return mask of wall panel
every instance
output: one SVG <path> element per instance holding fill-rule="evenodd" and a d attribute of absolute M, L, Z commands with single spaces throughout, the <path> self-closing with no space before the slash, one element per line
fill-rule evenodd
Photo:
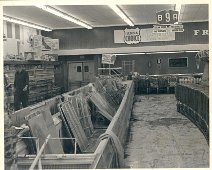
<path fill-rule="evenodd" d="M 126 56 L 126 55 L 119 56 L 116 58 L 115 67 L 121 67 L 122 65 L 122 61 L 130 61 L 135 60 L 135 71 L 140 73 L 144 75 L 148 73 L 148 74 L 152 75 L 157 74 L 174 74 L 179 73 L 183 74 L 190 73 L 194 73 L 203 72 L 204 68 L 204 63 L 202 63 L 200 64 L 200 68 L 198 71 L 196 67 L 195 57 L 196 53 L 174 53 L 168 54 L 164 53 L 166 54 L 150 54 L 130 55 Z M 188 67 L 172 68 L 171 69 L 168 65 L 168 59 L 171 58 L 177 58 L 180 57 L 188 57 Z M 157 59 L 161 59 L 161 63 L 159 64 L 157 64 Z M 150 62 L 150 66 L 149 64 Z"/>
<path fill-rule="evenodd" d="M 83 29 L 73 29 L 59 30 L 55 30 L 51 32 L 42 32 L 43 35 L 58 39 L 60 40 L 60 50 L 77 49 L 84 49 L 107 48 L 130 47 L 156 46 L 175 45 L 182 44 L 180 45 L 187 44 L 208 44 L 208 35 L 202 35 L 202 30 L 208 30 L 208 22 L 202 22 L 196 23 L 198 22 L 194 23 L 185 23 L 183 24 L 184 28 L 185 31 L 181 33 L 175 33 L 175 39 L 174 41 L 160 42 L 149 42 L 127 45 L 129 44 L 120 44 L 114 43 L 114 30 L 123 30 L 126 28 L 131 28 L 129 27 L 115 27 L 99 28 L 95 28 L 91 30 Z M 154 26 L 150 25 L 146 25 L 142 26 L 135 26 L 134 28 L 144 29 L 147 28 L 151 28 Z M 200 30 L 198 35 L 194 35 L 194 30 Z"/>

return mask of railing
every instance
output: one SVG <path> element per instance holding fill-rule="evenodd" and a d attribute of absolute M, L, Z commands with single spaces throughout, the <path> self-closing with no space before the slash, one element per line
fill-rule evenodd
<path fill-rule="evenodd" d="M 175 95 L 177 100 L 177 111 L 181 113 L 187 117 L 201 130 L 208 142 L 209 142 L 209 93 L 208 88 L 200 85 L 195 84 L 191 84 L 187 85 L 183 84 L 185 85 L 177 85 L 176 87 L 176 91 Z"/>

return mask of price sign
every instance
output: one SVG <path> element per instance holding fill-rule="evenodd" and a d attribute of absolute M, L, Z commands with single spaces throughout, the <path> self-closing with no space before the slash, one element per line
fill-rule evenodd
<path fill-rule="evenodd" d="M 174 32 L 184 32 L 183 25 L 171 25 L 171 31 Z"/>
<path fill-rule="evenodd" d="M 180 12 L 171 10 L 166 11 L 168 10 L 164 10 L 156 13 L 157 17 L 157 22 L 160 24 L 175 24 L 173 23 L 178 22 L 178 13 Z"/>
<path fill-rule="evenodd" d="M 153 28 L 153 33 L 167 33 L 168 31 L 168 26 L 164 25 L 154 25 Z"/>
<path fill-rule="evenodd" d="M 110 54 L 102 54 L 102 63 L 105 64 L 114 64 L 116 59 L 116 55 Z"/>

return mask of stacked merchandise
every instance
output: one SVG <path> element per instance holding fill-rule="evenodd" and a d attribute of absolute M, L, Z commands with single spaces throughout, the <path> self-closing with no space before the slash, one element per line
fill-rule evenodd
<path fill-rule="evenodd" d="M 126 89 L 125 88 L 125 87 L 121 82 L 120 78 L 115 77 L 113 78 L 106 76 L 102 76 L 101 78 L 97 78 L 95 83 L 94 85 L 98 92 L 103 96 L 105 96 L 106 100 L 117 110 L 121 102 Z"/>
<path fill-rule="evenodd" d="M 98 109 L 97 113 L 98 112 L 106 118 L 111 121 L 113 117 L 115 115 L 116 109 L 110 104 L 114 101 L 111 101 L 111 97 L 110 96 L 110 101 L 106 99 L 105 95 L 104 94 L 106 93 L 101 93 L 96 90 L 97 89 L 93 87 L 91 93 L 90 91 L 90 95 L 89 99 Z"/>
<path fill-rule="evenodd" d="M 48 107 L 42 107 L 41 106 L 40 111 L 36 111 L 26 116 L 25 118 L 27 121 L 27 125 L 29 126 L 31 133 L 33 137 L 37 137 L 38 143 L 39 141 L 39 146 L 43 146 L 42 145 L 45 141 L 47 136 L 50 135 L 51 138 L 59 138 L 50 112 L 47 108 Z M 63 152 L 62 144 L 60 140 L 50 139 L 47 144 L 45 148 L 45 152 L 43 153 L 50 154 L 62 154 Z"/>
<path fill-rule="evenodd" d="M 167 93 L 175 93 L 175 88 L 176 86 L 179 82 L 179 80 L 182 76 L 180 75 L 144 75 L 140 75 L 135 77 L 134 76 L 135 89 L 135 93 L 138 94 L 149 94 Z M 185 77 L 188 79 L 192 76 L 186 75 L 188 76 L 184 76 Z M 190 81 L 191 83 L 195 81 Z"/>
<path fill-rule="evenodd" d="M 53 97 L 60 94 L 60 87 L 58 87 L 54 86 L 54 65 L 46 65 L 38 69 L 34 69 L 34 72 L 31 78 L 30 79 L 30 97 L 29 99 L 30 103 L 34 103 L 46 99 Z"/>
<path fill-rule="evenodd" d="M 29 76 L 29 104 L 33 104 L 41 101 L 55 96 L 61 93 L 61 88 L 57 86 L 53 85 L 55 84 L 54 80 L 54 65 L 52 64 L 38 63 L 25 63 L 24 66 L 25 70 L 28 72 Z M 13 63 L 5 63 L 4 66 L 4 73 L 8 75 L 9 79 L 9 83 L 12 84 L 12 88 L 10 90 L 9 97 L 9 101 L 10 105 L 13 105 L 13 86 L 15 74 L 15 68 Z"/>
<path fill-rule="evenodd" d="M 59 105 L 59 107 L 64 125 L 68 134 L 69 139 L 70 138 L 76 138 L 77 143 L 80 151 L 86 151 L 86 150 L 89 146 L 89 140 L 92 136 L 94 134 L 94 130 L 93 125 L 91 119 L 91 114 L 88 108 L 88 104 L 86 99 L 84 95 L 80 94 L 77 95 L 68 97 L 68 101 L 64 102 Z M 70 142 L 69 146 L 73 146 L 73 141 L 68 141 Z M 93 145 L 93 143 L 90 144 Z"/>
<path fill-rule="evenodd" d="M 149 93 L 158 93 L 158 79 L 155 77 L 149 77 L 150 86 L 149 89 Z"/>
<path fill-rule="evenodd" d="M 93 120 L 91 117 L 101 117 L 110 121 L 111 121 L 116 112 L 117 111 L 123 97 L 125 89 L 117 80 L 113 79 L 104 79 L 98 80 L 97 78 L 95 85 L 89 84 L 90 87 L 88 91 L 78 93 L 68 94 L 65 98 L 65 102 L 63 102 L 58 105 L 61 115 L 62 121 L 67 133 L 65 137 L 76 139 L 77 143 L 77 149 L 74 142 L 74 141 L 69 140 L 68 146 L 73 146 L 70 148 L 75 148 L 75 152 L 82 152 L 88 152 L 95 149 L 96 143 L 93 143 L 93 138 L 96 138 L 99 132 L 94 130 L 93 124 L 96 119 Z M 92 103 L 95 107 L 96 113 L 91 112 L 91 108 L 89 103 Z M 112 95 L 110 94 L 115 93 Z"/>
<path fill-rule="evenodd" d="M 15 159 L 16 151 L 16 145 L 17 141 L 16 134 L 17 136 L 17 131 L 16 131 L 14 126 L 10 126 L 9 122 L 6 123 L 4 127 L 4 143 L 5 143 L 4 147 L 5 163 L 6 168 L 7 166 L 8 165 L 13 163 L 11 162 Z"/>
<path fill-rule="evenodd" d="M 118 109 L 121 102 L 126 89 L 126 88 L 122 83 L 121 85 L 121 80 L 118 78 L 112 78 L 109 76 L 102 77 L 101 78 L 97 78 L 93 88 L 89 95 L 89 101 L 95 105 L 99 114 L 96 115 L 95 118 L 94 122 L 102 122 L 102 124 L 106 123 L 111 120 Z"/>

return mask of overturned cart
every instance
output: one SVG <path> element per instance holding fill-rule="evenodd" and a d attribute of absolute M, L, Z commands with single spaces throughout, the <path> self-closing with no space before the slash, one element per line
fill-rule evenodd
<path fill-rule="evenodd" d="M 53 169 L 98 168 L 120 168 L 124 167 L 123 159 L 124 153 L 123 147 L 127 136 L 127 130 L 129 126 L 129 121 L 133 102 L 134 92 L 133 81 L 121 82 L 117 79 L 106 79 L 99 79 L 93 84 L 88 85 L 62 95 L 21 110 L 14 113 L 11 117 L 14 126 L 22 127 L 17 134 L 16 150 L 12 168 L 19 169 Z"/>

